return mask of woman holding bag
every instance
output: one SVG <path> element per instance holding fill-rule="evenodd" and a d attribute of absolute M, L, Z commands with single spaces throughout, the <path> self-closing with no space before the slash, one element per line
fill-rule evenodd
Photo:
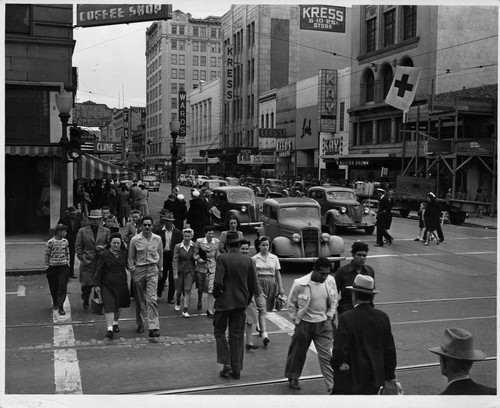
<path fill-rule="evenodd" d="M 98 254 L 97 267 L 93 282 L 95 293 L 102 299 L 104 306 L 105 317 L 107 325 L 107 331 L 106 338 L 113 339 L 113 334 L 119 332 L 118 322 L 121 308 L 130 306 L 130 296 L 127 281 L 126 267 L 127 263 L 127 251 L 122 238 L 121 234 L 118 232 L 110 235 L 109 242 L 106 247 L 107 249 Z"/>

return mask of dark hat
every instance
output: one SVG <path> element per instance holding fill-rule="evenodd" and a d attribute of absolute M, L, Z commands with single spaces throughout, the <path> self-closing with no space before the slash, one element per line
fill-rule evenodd
<path fill-rule="evenodd" d="M 102 218 L 102 214 L 101 210 L 95 209 L 97 210 L 91 210 L 89 214 L 88 218 L 95 219 L 97 219 Z"/>
<path fill-rule="evenodd" d="M 444 334 L 444 338 L 440 347 L 429 348 L 429 351 L 436 354 L 460 360 L 475 361 L 485 360 L 486 356 L 482 351 L 475 349 L 474 350 L 473 337 L 471 333 L 461 328 L 446 328 Z"/>
<path fill-rule="evenodd" d="M 160 215 L 160 219 L 161 219 L 169 221 L 175 221 L 175 219 L 172 213 L 165 209 L 161 209 L 159 213 Z"/>
<path fill-rule="evenodd" d="M 176 195 L 171 193 L 170 195 L 169 193 L 168 199 L 175 199 L 178 197 Z"/>
<path fill-rule="evenodd" d="M 427 197 L 432 198 L 436 198 L 435 194 L 431 192 L 430 191 L 427 195 Z"/>
<path fill-rule="evenodd" d="M 208 189 L 204 191 L 204 195 L 207 196 L 211 195 L 213 194 L 211 190 L 209 189 Z"/>
<path fill-rule="evenodd" d="M 236 231 L 228 231 L 226 238 L 226 244 L 231 244 L 240 242 L 241 240 L 239 233 Z"/>
<path fill-rule="evenodd" d="M 370 294 L 375 294 L 379 292 L 374 289 L 375 285 L 372 277 L 366 275 L 358 274 L 355 278 L 354 282 L 352 286 L 347 286 L 346 289 L 349 289 L 355 292 Z"/>
<path fill-rule="evenodd" d="M 59 231 L 63 230 L 67 230 L 68 228 L 69 227 L 63 224 L 60 223 L 56 225 L 55 229 L 55 233 L 57 233 Z"/>
<path fill-rule="evenodd" d="M 70 213 L 77 213 L 78 211 L 74 206 L 70 206 L 69 208 L 68 206 L 67 212 Z"/>

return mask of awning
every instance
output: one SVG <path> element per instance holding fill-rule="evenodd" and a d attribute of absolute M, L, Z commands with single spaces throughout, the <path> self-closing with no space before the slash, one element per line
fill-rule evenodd
<path fill-rule="evenodd" d="M 17 146 L 9 145 L 5 145 L 5 155 L 14 155 L 36 157 L 61 157 L 61 147 L 56 145 L 44 146 L 33 146 L 15 145 Z"/>
<path fill-rule="evenodd" d="M 82 156 L 78 159 L 76 167 L 76 173 L 75 177 L 79 179 L 117 179 L 122 180 L 127 179 L 132 180 L 137 178 L 137 174 L 135 172 L 107 162 L 87 154 L 82 154 Z"/>

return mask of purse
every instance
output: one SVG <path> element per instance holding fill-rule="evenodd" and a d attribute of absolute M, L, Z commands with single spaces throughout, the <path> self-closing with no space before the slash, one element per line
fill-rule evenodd
<path fill-rule="evenodd" d="M 287 297 L 284 295 L 278 295 L 275 300 L 275 308 L 277 311 L 281 311 L 286 304 L 287 302 Z"/>
<path fill-rule="evenodd" d="M 378 391 L 378 395 L 404 395 L 404 393 L 403 389 L 399 380 L 395 379 L 391 380 L 386 380 L 383 387 L 382 385 Z"/>
<path fill-rule="evenodd" d="M 98 294 L 94 292 L 94 297 L 92 298 L 91 305 L 91 309 L 93 313 L 99 315 L 103 315 L 103 306 L 104 306 L 101 298 Z"/>

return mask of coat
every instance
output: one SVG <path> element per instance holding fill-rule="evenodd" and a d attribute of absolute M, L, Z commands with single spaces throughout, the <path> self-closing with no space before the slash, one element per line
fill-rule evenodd
<path fill-rule="evenodd" d="M 127 281 L 126 267 L 127 263 L 127 250 L 121 250 L 117 259 L 109 249 L 101 252 L 97 256 L 97 261 L 96 272 L 93 279 L 93 285 L 101 287 L 104 306 L 106 312 L 113 311 L 113 305 L 120 307 L 130 307 L 130 296 Z M 111 309 L 107 310 L 110 305 Z"/>
<path fill-rule="evenodd" d="M 458 380 L 451 383 L 447 387 L 440 395 L 496 395 L 496 389 L 476 383 L 471 378 L 465 378 L 467 379 Z"/>
<path fill-rule="evenodd" d="M 191 245 L 188 252 L 181 250 L 181 243 L 175 245 L 174 249 L 174 253 L 173 257 L 172 266 L 173 275 L 174 279 L 178 279 L 178 273 L 187 267 L 192 275 L 195 276 L 194 246 L 195 245 Z"/>
<path fill-rule="evenodd" d="M 228 253 L 220 255 L 217 259 L 213 291 L 213 295 L 215 299 L 215 311 L 228 311 L 236 309 L 244 309 L 249 305 L 254 294 L 257 283 L 257 276 L 254 264 L 252 258 L 241 254 L 238 250 L 232 249 Z"/>
<path fill-rule="evenodd" d="M 204 227 L 209 224 L 210 220 L 210 214 L 208 204 L 203 198 L 198 197 L 190 201 L 190 206 L 187 215 L 187 221 L 192 229 L 194 230 L 194 239 L 196 239 L 204 236 Z"/>
<path fill-rule="evenodd" d="M 424 212 L 424 221 L 425 227 L 427 231 L 435 231 L 440 224 L 441 210 L 441 205 L 435 199 L 431 199 L 428 203 L 425 211 Z"/>
<path fill-rule="evenodd" d="M 174 224 L 176 228 L 182 231 L 184 227 L 184 222 L 187 217 L 187 209 L 186 202 L 183 200 L 176 199 L 173 201 L 167 199 L 164 203 L 163 208 L 169 210 L 173 215 L 175 219 Z"/>
<path fill-rule="evenodd" d="M 391 380 L 395 378 L 396 359 L 396 351 L 389 318 L 384 312 L 366 303 L 357 305 L 354 309 L 347 311 L 339 316 L 338 330 L 335 336 L 331 362 L 335 375 L 335 382 L 334 393 L 343 394 L 360 394 L 372 391 L 376 393 L 386 380 Z M 340 372 L 339 367 L 344 363 L 348 363 L 350 370 Z"/>
<path fill-rule="evenodd" d="M 204 242 L 206 238 L 198 238 L 195 243 L 194 254 L 194 258 L 196 262 L 196 271 L 202 273 L 208 273 L 207 272 L 215 273 L 216 261 L 220 254 L 219 249 L 219 240 L 213 236 L 211 243 L 206 243 Z M 201 258 L 206 262 L 199 262 Z"/>
<path fill-rule="evenodd" d="M 66 215 L 62 217 L 61 217 L 58 223 L 66 225 L 68 227 L 67 232 L 67 234 L 65 238 L 67 239 L 70 245 L 74 245 L 76 241 L 76 237 L 78 232 L 81 227 L 81 221 L 79 216 L 76 217 L 74 221 L 74 226 L 72 229 L 71 224 L 70 216 Z"/>
<path fill-rule="evenodd" d="M 392 215 L 393 199 L 388 196 L 389 195 L 384 194 L 381 198 L 378 205 L 377 220 L 377 226 L 384 229 L 390 229 L 392 222 Z"/>
<path fill-rule="evenodd" d="M 80 274 L 79 278 L 80 282 L 83 286 L 91 286 L 96 271 L 97 265 L 97 253 L 96 246 L 100 245 L 105 246 L 109 239 L 110 233 L 109 229 L 99 225 L 97 232 L 97 238 L 94 238 L 94 234 L 90 226 L 83 227 L 78 232 L 76 240 L 75 250 L 77 258 L 80 260 Z"/>

